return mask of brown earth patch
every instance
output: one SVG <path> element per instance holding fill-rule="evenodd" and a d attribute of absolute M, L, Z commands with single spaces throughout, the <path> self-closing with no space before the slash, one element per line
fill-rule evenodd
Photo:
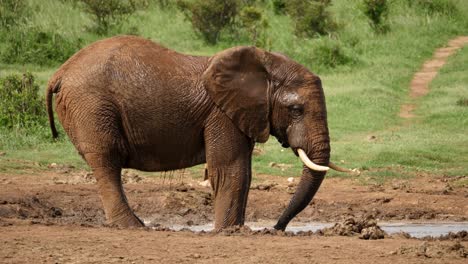
<path fill-rule="evenodd" d="M 326 179 L 313 202 L 295 219 L 295 223 L 315 221 L 337 222 L 344 221 L 339 232 L 349 230 L 356 233 L 353 237 L 331 236 L 321 236 L 305 232 L 294 236 L 287 232 L 280 232 L 267 229 L 253 232 L 246 227 L 236 228 L 217 234 L 195 234 L 191 232 L 171 232 L 162 227 L 176 224 L 195 225 L 212 222 L 213 216 L 211 189 L 197 185 L 200 179 L 193 179 L 187 174 L 183 177 L 175 177 L 170 181 L 164 178 L 143 176 L 136 172 L 127 172 L 123 174 L 128 183 L 124 185 L 131 205 L 136 213 L 159 231 L 144 229 L 124 230 L 106 227 L 104 216 L 94 181 L 89 173 L 73 170 L 51 169 L 47 171 L 25 175 L 0 174 L 0 257 L 3 263 L 68 263 L 72 262 L 117 263 L 163 263 L 186 262 L 217 263 L 322 263 L 326 262 L 345 263 L 373 262 L 386 263 L 419 263 L 423 260 L 429 263 L 464 263 L 463 251 L 468 245 L 463 235 L 454 235 L 452 240 L 442 241 L 428 241 L 426 255 L 414 253 L 422 242 L 397 236 L 370 242 L 358 238 L 376 238 L 380 236 L 373 220 L 363 222 L 359 219 L 373 219 L 386 221 L 408 219 L 415 221 L 463 221 L 468 219 L 468 191 L 466 186 L 453 186 L 448 193 L 443 193 L 448 183 L 452 183 L 452 178 L 442 176 L 432 177 L 421 175 L 409 181 L 399 180 L 377 185 L 362 185 L 358 179 Z M 276 220 L 291 198 L 290 188 L 295 188 L 286 178 L 266 175 L 257 175 L 250 193 L 246 221 L 253 222 Z M 454 246 L 457 240 L 460 244 L 457 250 L 445 250 Z M 439 247 L 442 253 L 432 254 L 434 247 Z M 358 219 L 350 223 L 349 218 Z"/>
<path fill-rule="evenodd" d="M 465 185 L 455 184 L 459 181 L 464 181 L 468 176 L 452 177 L 420 175 L 410 180 L 395 180 L 382 184 L 374 184 L 362 185 L 359 178 L 345 179 L 331 178 L 325 180 L 314 200 L 294 221 L 299 222 L 308 222 L 313 221 L 334 222 L 343 221 L 350 218 L 361 218 L 372 217 L 379 221 L 398 221 L 402 220 L 421 221 L 466 221 L 468 217 L 468 190 Z M 89 173 L 80 171 L 66 172 L 51 171 L 28 175 L 18 175 L 0 174 L 0 217 L 11 219 L 20 219 L 43 223 L 87 225 L 101 226 L 105 223 L 104 215 L 94 180 Z M 126 192 L 130 203 L 137 215 L 154 225 L 198 225 L 213 222 L 213 201 L 210 188 L 198 185 L 199 180 L 187 176 L 182 179 L 168 181 L 162 178 L 144 176 L 134 172 L 124 173 Z M 286 178 L 259 174 L 252 185 L 250 192 L 246 216 L 248 222 L 275 221 L 286 207 L 295 188 Z"/>
<path fill-rule="evenodd" d="M 414 76 L 410 84 L 410 88 L 409 97 L 413 100 L 426 95 L 429 91 L 429 85 L 436 76 L 438 72 L 446 63 L 448 58 L 468 43 L 468 36 L 461 36 L 456 38 L 449 41 L 447 47 L 443 47 L 436 50 L 432 58 L 424 63 L 422 67 Z M 400 111 L 399 116 L 403 118 L 407 119 L 415 117 L 414 110 L 416 109 L 416 105 L 414 103 L 402 104 Z"/>

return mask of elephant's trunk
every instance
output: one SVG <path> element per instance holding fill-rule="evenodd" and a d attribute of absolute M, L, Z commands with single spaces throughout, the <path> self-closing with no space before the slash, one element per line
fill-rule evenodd
<path fill-rule="evenodd" d="M 300 182 L 295 193 L 292 198 L 288 206 L 282 214 L 274 228 L 278 230 L 284 230 L 292 218 L 293 218 L 299 213 L 310 203 L 321 184 L 323 180 L 326 173 L 325 171 L 312 171 L 309 167 L 304 166 L 303 171 Z"/>

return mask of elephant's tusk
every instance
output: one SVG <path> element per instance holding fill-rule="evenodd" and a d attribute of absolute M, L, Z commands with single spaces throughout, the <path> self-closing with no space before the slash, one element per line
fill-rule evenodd
<path fill-rule="evenodd" d="M 353 170 L 349 169 L 340 167 L 337 165 L 331 162 L 328 163 L 330 164 L 328 164 L 330 168 L 337 171 L 342 172 L 350 173 L 360 175 L 360 171 L 356 169 L 351 169 Z"/>
<path fill-rule="evenodd" d="M 318 165 L 314 163 L 309 159 L 307 155 L 303 150 L 299 148 L 297 151 L 299 155 L 300 158 L 305 165 L 311 169 L 317 171 L 325 171 L 329 170 L 329 167 L 325 166 Z"/>

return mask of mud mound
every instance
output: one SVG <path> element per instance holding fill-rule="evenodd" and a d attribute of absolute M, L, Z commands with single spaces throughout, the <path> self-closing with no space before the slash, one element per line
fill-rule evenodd
<path fill-rule="evenodd" d="M 52 206 L 46 201 L 41 200 L 35 196 L 17 199 L 5 200 L 0 201 L 1 206 L 0 209 L 0 217 L 11 218 L 17 218 L 22 219 L 31 218 L 36 219 L 53 218 L 62 217 L 62 209 Z"/>
<path fill-rule="evenodd" d="M 450 232 L 446 235 L 444 235 L 437 237 L 426 237 L 422 238 L 422 240 L 435 241 L 435 240 L 442 241 L 450 240 L 463 241 L 468 241 L 468 232 L 466 231 L 461 231 L 457 232 Z"/>
<path fill-rule="evenodd" d="M 321 235 L 328 236 L 359 236 L 359 238 L 368 240 L 369 239 L 373 240 L 378 239 L 383 239 L 388 234 L 377 225 L 377 221 L 372 217 L 369 217 L 364 219 L 358 219 L 350 218 L 341 223 L 337 223 L 331 227 L 322 229 L 316 232 Z"/>
<path fill-rule="evenodd" d="M 424 242 L 418 246 L 402 246 L 395 252 L 392 254 L 415 256 L 419 257 L 432 258 L 452 257 L 467 258 L 468 256 L 468 252 L 466 248 L 458 241 L 450 245 L 446 245 L 435 243 Z"/>

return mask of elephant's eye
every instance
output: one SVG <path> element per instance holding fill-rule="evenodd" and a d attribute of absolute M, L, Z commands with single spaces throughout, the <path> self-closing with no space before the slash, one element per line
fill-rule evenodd
<path fill-rule="evenodd" d="M 292 105 L 288 107 L 290 115 L 294 117 L 298 117 L 302 115 L 304 111 L 303 106 L 301 105 Z"/>

